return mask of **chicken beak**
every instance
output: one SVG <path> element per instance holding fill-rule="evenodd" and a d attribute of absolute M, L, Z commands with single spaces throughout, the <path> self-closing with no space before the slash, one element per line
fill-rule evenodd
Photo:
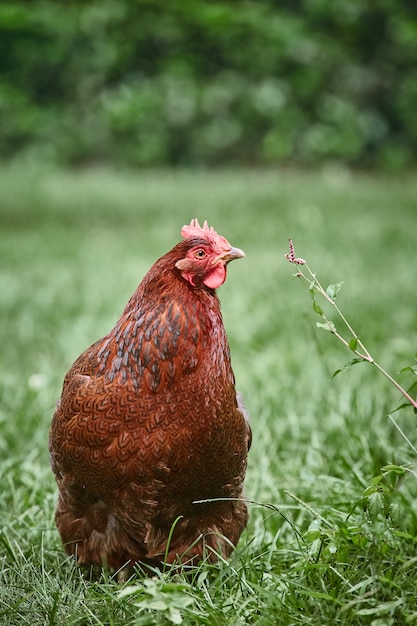
<path fill-rule="evenodd" d="M 240 249 L 235 247 L 231 247 L 230 250 L 217 257 L 217 261 L 222 261 L 223 263 L 227 263 L 235 259 L 237 259 L 245 257 L 245 253 Z"/>

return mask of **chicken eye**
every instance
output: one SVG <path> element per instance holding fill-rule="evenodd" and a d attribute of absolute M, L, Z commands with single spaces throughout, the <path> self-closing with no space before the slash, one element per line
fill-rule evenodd
<path fill-rule="evenodd" d="M 201 249 L 198 249 L 194 252 L 194 256 L 199 259 L 203 259 L 206 255 L 206 254 L 205 250 Z"/>

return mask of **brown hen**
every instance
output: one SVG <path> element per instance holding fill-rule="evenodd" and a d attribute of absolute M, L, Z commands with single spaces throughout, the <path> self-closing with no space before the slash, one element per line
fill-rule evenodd
<path fill-rule="evenodd" d="M 243 486 L 251 434 L 244 410 L 237 398 L 227 339 L 215 290 L 225 281 L 228 262 L 245 255 L 204 223 L 202 229 L 196 219 L 180 231 L 184 239 L 153 265 L 127 304 L 114 329 L 79 356 L 65 377 L 62 393 L 53 418 L 49 444 L 52 468 L 59 487 L 56 521 L 66 552 L 74 555 L 80 565 L 99 564 L 116 570 L 139 562 L 153 566 L 169 563 L 193 564 L 204 559 L 215 561 L 219 554 L 228 557 L 247 523 L 247 508 L 243 498 Z"/>

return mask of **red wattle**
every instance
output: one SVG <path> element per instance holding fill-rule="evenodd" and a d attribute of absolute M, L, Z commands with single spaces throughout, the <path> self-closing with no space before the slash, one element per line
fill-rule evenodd
<path fill-rule="evenodd" d="M 222 264 L 218 264 L 215 268 L 207 277 L 203 282 L 208 288 L 215 289 L 221 286 L 224 282 L 226 278 L 226 266 Z"/>

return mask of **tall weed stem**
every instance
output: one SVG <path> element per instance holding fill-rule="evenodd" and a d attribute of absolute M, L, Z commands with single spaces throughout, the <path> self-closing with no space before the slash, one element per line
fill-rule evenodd
<path fill-rule="evenodd" d="M 325 289 L 318 279 L 315 273 L 311 271 L 307 263 L 304 259 L 295 256 L 294 244 L 290 238 L 289 243 L 289 252 L 285 256 L 286 259 L 297 266 L 297 271 L 294 276 L 307 282 L 308 286 L 309 292 L 313 300 L 313 309 L 320 316 L 323 321 L 321 323 L 317 322 L 317 326 L 326 330 L 332 334 L 346 347 L 354 354 L 356 358 L 349 362 L 343 369 L 361 361 L 368 362 L 378 369 L 404 397 L 411 406 L 417 411 L 417 400 L 412 397 L 409 392 L 382 367 L 374 358 L 370 353 L 349 322 L 339 307 L 336 302 L 336 297 L 341 288 L 343 283 L 331 284 Z M 317 294 L 323 297 L 336 312 L 350 336 L 347 340 L 337 329 L 333 321 L 329 319 L 320 305 L 317 299 Z M 405 368 L 411 370 L 417 375 L 416 368 Z M 415 388 L 416 382 L 411 387 Z M 337 370 L 336 374 L 342 370 Z"/>

